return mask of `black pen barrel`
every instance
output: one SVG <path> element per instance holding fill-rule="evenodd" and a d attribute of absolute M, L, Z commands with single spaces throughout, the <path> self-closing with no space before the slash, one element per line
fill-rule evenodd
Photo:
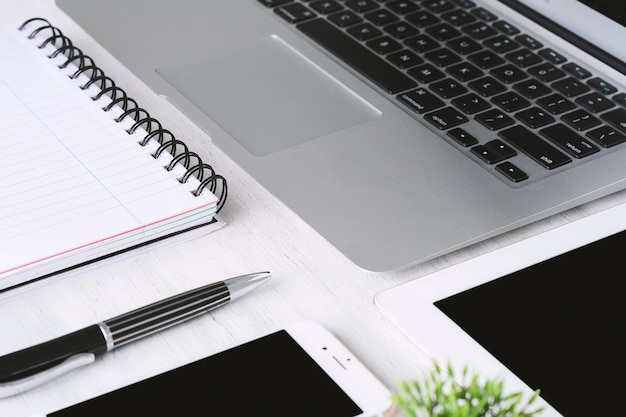
<path fill-rule="evenodd" d="M 227 286 L 224 282 L 218 282 L 165 299 L 133 311 L 102 322 L 100 326 L 108 336 L 108 350 L 118 347 L 200 315 L 230 302 L 230 293 Z"/>
<path fill-rule="evenodd" d="M 0 383 L 21 379 L 40 372 L 57 365 L 77 353 L 92 353 L 97 354 L 106 352 L 106 343 L 103 333 L 98 325 L 93 325 L 43 343 L 0 357 Z"/>
<path fill-rule="evenodd" d="M 222 282 L 214 283 L 182 293 L 74 332 L 40 344 L 0 357 L 0 384 L 23 379 L 55 367 L 75 355 L 90 353 L 94 355 L 107 352 L 113 349 L 195 317 L 219 307 L 246 294 L 269 279 L 269 272 L 261 272 L 231 278 Z M 81 361 L 73 360 L 68 366 L 82 365 Z M 76 359 L 84 359 L 77 356 Z"/>

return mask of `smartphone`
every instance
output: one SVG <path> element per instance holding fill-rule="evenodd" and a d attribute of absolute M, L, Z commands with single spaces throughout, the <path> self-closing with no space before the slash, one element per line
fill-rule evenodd
<path fill-rule="evenodd" d="M 332 333 L 316 322 L 305 321 L 295 323 L 275 332 L 180 367 L 49 414 L 48 417 L 91 417 L 121 415 L 234 416 L 287 416 L 292 417 L 323 416 L 346 417 L 367 416 L 388 417 L 394 412 L 390 392 Z"/>

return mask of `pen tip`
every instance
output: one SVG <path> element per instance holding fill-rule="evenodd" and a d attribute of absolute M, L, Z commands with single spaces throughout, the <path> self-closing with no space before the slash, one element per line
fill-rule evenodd
<path fill-rule="evenodd" d="M 270 272 L 264 271 L 244 275 L 228 279 L 224 281 L 230 292 L 230 300 L 232 301 L 243 296 L 269 280 L 271 276 Z"/>

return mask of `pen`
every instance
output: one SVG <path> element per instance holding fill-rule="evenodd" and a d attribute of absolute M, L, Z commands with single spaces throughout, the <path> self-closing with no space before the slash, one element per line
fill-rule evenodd
<path fill-rule="evenodd" d="M 0 357 L 0 399 L 32 388 L 78 367 L 92 363 L 96 355 L 108 352 L 114 349 L 222 306 L 244 295 L 269 280 L 270 272 L 258 272 L 224 280 L 179 294 L 46 342 Z"/>

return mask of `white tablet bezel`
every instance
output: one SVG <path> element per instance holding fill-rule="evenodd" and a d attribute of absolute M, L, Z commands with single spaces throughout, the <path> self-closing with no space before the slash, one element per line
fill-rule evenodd
<path fill-rule="evenodd" d="M 450 363 L 458 371 L 467 365 L 471 371 L 476 371 L 483 377 L 503 377 L 507 392 L 523 391 L 528 395 L 533 394 L 531 389 L 433 304 L 437 301 L 498 278 L 626 229 L 626 203 L 589 216 L 456 265 L 384 291 L 375 296 L 374 301 L 381 311 L 432 359 L 441 364 Z M 547 408 L 542 416 L 562 416 L 540 398 L 540 403 Z"/>

